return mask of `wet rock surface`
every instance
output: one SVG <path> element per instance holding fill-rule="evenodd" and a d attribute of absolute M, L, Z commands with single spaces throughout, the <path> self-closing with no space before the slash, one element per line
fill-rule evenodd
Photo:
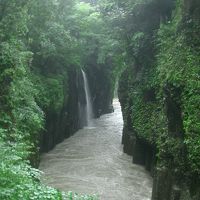
<path fill-rule="evenodd" d="M 105 115 L 98 119 L 93 120 L 94 127 L 87 127 L 78 131 L 76 134 L 55 147 L 55 149 L 41 156 L 40 170 L 44 171 L 43 181 L 50 186 L 55 187 L 64 191 L 73 191 L 82 194 L 86 193 L 89 194 L 98 194 L 101 200 L 151 200 L 152 183 L 152 179 L 149 174 L 143 167 L 132 164 L 132 157 L 123 153 L 123 149 L 121 143 L 121 138 L 123 123 L 119 102 L 115 100 L 114 103 L 115 112 L 110 114 Z"/>

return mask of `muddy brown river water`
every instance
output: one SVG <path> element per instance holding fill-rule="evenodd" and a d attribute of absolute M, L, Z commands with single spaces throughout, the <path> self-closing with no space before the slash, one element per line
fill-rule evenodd
<path fill-rule="evenodd" d="M 123 123 L 120 105 L 118 101 L 114 99 L 114 104 L 115 112 L 113 113 L 101 116 L 101 118 L 93 120 L 93 127 L 87 127 L 80 130 L 74 135 L 55 147 L 52 151 L 41 156 L 40 170 L 44 171 L 43 181 L 48 185 L 59 189 L 63 191 L 73 191 L 82 194 L 98 194 L 101 200 L 151 200 L 152 179 L 142 166 L 132 164 L 132 158 L 129 156 L 123 153 L 121 142 Z"/>

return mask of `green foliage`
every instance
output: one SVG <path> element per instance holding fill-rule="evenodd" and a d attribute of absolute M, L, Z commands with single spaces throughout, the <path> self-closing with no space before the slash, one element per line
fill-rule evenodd
<path fill-rule="evenodd" d="M 95 195 L 79 195 L 75 193 L 71 192 L 67 192 L 69 193 L 63 193 L 63 198 L 66 200 L 98 200 L 99 198 Z"/>
<path fill-rule="evenodd" d="M 158 102 L 144 102 L 141 98 L 143 97 L 138 95 L 132 98 L 135 100 L 133 101 L 132 110 L 132 119 L 133 127 L 141 138 L 146 140 L 150 143 L 155 145 L 155 143 L 158 143 L 159 137 L 164 134 L 166 134 L 166 118 L 164 117 L 164 113 L 162 109 L 158 107 Z M 137 110 L 137 112 L 134 111 Z"/>
<path fill-rule="evenodd" d="M 14 40 L 12 40 L 8 43 L 4 42 L 1 46 L 1 51 L 2 53 L 0 58 L 1 68 L 1 74 L 0 78 L 1 82 L 1 90 L 2 92 L 1 99 L 3 103 L 2 105 L 3 110 L 1 110 L 1 126 L 5 128 L 5 127 L 9 126 L 9 130 L 7 130 L 7 135 L 6 137 L 15 139 L 16 140 L 18 139 L 17 134 L 24 131 L 24 134 L 19 134 L 23 137 L 28 138 L 35 137 L 43 125 L 43 113 L 40 109 L 35 102 L 34 97 L 36 92 L 33 85 L 30 81 L 28 68 L 27 67 L 31 56 L 31 52 L 26 51 L 25 52 L 21 43 Z"/>
<path fill-rule="evenodd" d="M 200 54 L 198 49 L 191 46 L 191 44 L 200 44 L 200 39 L 199 41 L 194 37 L 188 41 L 187 35 L 188 29 L 186 24 L 182 24 L 182 30 L 179 34 L 175 34 L 176 29 L 175 31 L 174 27 L 176 27 L 177 21 L 175 21 L 170 24 L 164 26 L 160 29 L 159 34 L 159 38 L 160 52 L 158 56 L 158 77 L 162 88 L 166 83 L 171 84 L 177 88 L 182 88 L 182 92 L 180 101 L 182 112 L 183 122 L 185 135 L 184 142 L 186 146 L 188 151 L 187 158 L 192 171 L 199 173 L 200 163 L 200 158 L 198 153 L 200 150 L 200 134 L 199 136 L 200 130 L 199 113 L 200 107 L 199 100 L 200 96 L 199 93 L 200 85 L 199 76 L 200 72 L 199 68 L 200 62 Z M 199 32 L 200 30 L 199 26 L 197 24 L 188 30 Z"/>
<path fill-rule="evenodd" d="M 39 170 L 31 168 L 29 164 L 26 160 L 27 154 L 27 147 L 25 143 L 5 143 L 0 138 L 0 149 L 1 147 L 0 159 L 4 162 L 1 162 L 0 167 L 0 199 L 10 200 L 27 199 L 56 199 L 54 200 L 62 199 L 60 193 L 56 190 L 45 186 L 39 183 L 39 178 L 40 174 Z"/>
<path fill-rule="evenodd" d="M 51 77 L 39 75 L 40 74 L 36 75 L 36 73 L 32 78 L 32 79 L 36 86 L 35 86 L 37 90 L 36 100 L 41 107 L 46 111 L 47 110 L 49 110 L 57 112 L 61 110 L 63 106 L 64 102 L 64 98 L 67 98 L 66 93 L 67 95 L 67 88 L 65 88 L 64 81 L 66 81 L 67 77 L 67 74 L 64 75 L 66 76 L 58 75 L 51 75 Z"/>
<path fill-rule="evenodd" d="M 50 111 L 58 114 L 68 100 L 68 75 L 71 68 L 78 68 L 89 65 L 92 61 L 95 67 L 99 69 L 108 83 L 112 88 L 110 92 L 114 91 L 114 82 L 119 73 L 124 58 L 121 54 L 121 45 L 112 34 L 112 29 L 108 24 L 97 7 L 94 7 L 87 3 L 69 0 L 51 0 L 47 1 L 35 0 L 10 1 L 2 0 L 0 3 L 0 100 L 1 107 L 0 114 L 0 146 L 2 150 L 0 154 L 0 159 L 4 161 L 0 164 L 0 199 L 81 199 L 86 199 L 90 200 L 98 198 L 91 196 L 80 196 L 72 193 L 66 194 L 62 194 L 56 190 L 45 186 L 40 183 L 39 176 L 40 172 L 29 166 L 31 165 L 38 166 L 38 141 L 39 135 L 45 124 L 45 116 L 44 112 Z"/>
<path fill-rule="evenodd" d="M 28 6 L 31 0 L 23 1 L 24 0 L 16 2 L 16 0 L 9 0 L 11 1 L 2 0 L 0 3 L 0 41 L 6 41 L 11 38 L 15 38 L 19 37 L 22 38 L 27 32 L 28 31 L 27 26 L 27 22 L 29 18 L 28 13 Z"/>
<path fill-rule="evenodd" d="M 70 199 L 77 200 L 97 200 L 97 197 L 93 196 L 85 195 L 78 195 L 71 192 L 67 193 L 67 194 L 59 192 L 58 190 L 45 186 L 40 183 L 40 177 L 41 173 L 39 170 L 32 168 L 26 160 L 24 160 L 24 148 L 26 148 L 24 143 L 6 143 L 1 140 L 0 143 L 1 152 L 0 153 L 0 159 L 4 161 L 0 165 L 0 198 L 7 200 L 17 200 L 21 199 L 28 200 L 63 200 L 72 200 Z"/>
<path fill-rule="evenodd" d="M 192 175 L 200 174 L 200 159 L 199 155 L 200 149 L 200 120 L 199 122 L 200 110 L 199 94 L 200 86 L 199 78 L 200 72 L 200 48 L 200 41 L 198 36 L 200 32 L 199 19 L 192 15 L 184 13 L 184 1 L 176 0 L 176 6 L 171 17 L 168 17 L 166 8 L 172 8 L 173 4 L 163 7 L 165 1 L 141 1 L 141 5 L 137 4 L 127 9 L 126 4 L 120 5 L 125 9 L 123 17 L 125 22 L 135 21 L 135 23 L 126 29 L 126 54 L 127 58 L 128 72 L 121 82 L 121 87 L 126 88 L 127 92 L 121 90 L 122 96 L 123 113 L 126 124 L 127 122 L 136 133 L 138 137 L 154 146 L 157 150 L 158 154 L 158 163 L 176 169 L 176 173 L 183 175 L 187 174 Z M 180 122 L 175 121 L 171 122 L 169 111 L 170 109 L 174 112 L 178 112 L 175 107 L 180 107 Z M 157 17 L 162 18 L 161 24 L 152 19 Z M 162 9 L 159 17 L 155 11 L 158 8 Z M 171 123 L 176 126 L 176 130 L 170 130 Z M 173 113 L 176 117 L 177 113 Z M 181 129 L 177 127 L 183 126 Z"/>

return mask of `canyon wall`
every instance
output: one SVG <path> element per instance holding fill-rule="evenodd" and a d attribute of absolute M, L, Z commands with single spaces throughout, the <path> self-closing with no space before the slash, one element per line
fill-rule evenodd
<path fill-rule="evenodd" d="M 200 5 L 199 1 L 158 1 L 154 0 L 142 5 L 138 5 L 135 9 L 139 10 L 137 17 L 132 15 L 132 21 L 137 23 L 130 28 L 134 34 L 134 43 L 129 42 L 128 51 L 130 59 L 129 64 L 122 74 L 119 83 L 119 97 L 122 108 L 124 124 L 122 143 L 124 144 L 124 152 L 133 156 L 133 163 L 144 165 L 151 173 L 154 178 L 152 200 L 195 200 L 200 199 L 200 175 L 200 160 L 198 155 L 200 151 L 200 147 L 198 143 L 200 134 L 199 123 L 200 98 L 199 93 L 200 86 L 199 82 L 200 50 L 199 48 L 200 44 L 199 36 L 200 32 Z"/>
<path fill-rule="evenodd" d="M 41 133 L 40 146 L 40 152 L 47 152 L 53 148 L 57 144 L 61 142 L 75 133 L 79 129 L 86 125 L 86 99 L 82 74 L 80 69 L 75 68 L 68 71 L 66 78 L 63 79 L 62 86 L 62 92 L 63 94 L 61 102 L 57 108 L 53 107 L 50 105 L 44 109 L 46 118 L 45 124 L 45 130 Z M 110 72 L 105 72 L 105 68 L 99 68 L 97 64 L 94 66 L 89 66 L 85 69 L 88 79 L 89 85 L 91 92 L 91 96 L 92 104 L 94 112 L 94 117 L 100 117 L 100 115 L 111 112 L 113 112 L 112 102 L 113 94 L 112 82 L 108 74 L 106 74 Z M 58 96 L 57 102 L 60 101 Z"/>

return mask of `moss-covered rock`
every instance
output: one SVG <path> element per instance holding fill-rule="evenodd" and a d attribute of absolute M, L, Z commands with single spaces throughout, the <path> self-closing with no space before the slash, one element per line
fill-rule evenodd
<path fill-rule="evenodd" d="M 149 23 L 145 30 L 144 24 L 138 25 L 134 38 L 138 38 L 138 31 L 144 30 L 142 35 L 143 43 L 139 42 L 137 46 L 133 46 L 129 47 L 129 51 L 135 56 L 132 59 L 132 65 L 129 65 L 121 77 L 119 89 L 119 96 L 122 107 L 124 122 L 123 142 L 125 151 L 133 153 L 133 159 L 139 164 L 144 164 L 144 156 L 150 150 L 145 150 L 149 145 L 153 156 L 157 159 L 149 159 L 150 165 L 158 166 L 154 173 L 153 200 L 165 199 L 169 200 L 195 199 L 200 197 L 196 189 L 200 186 L 198 180 L 200 175 L 199 156 L 200 149 L 199 141 L 200 129 L 199 117 L 200 113 L 199 90 L 200 84 L 199 80 L 200 50 L 200 41 L 198 36 L 200 32 L 200 21 L 199 12 L 200 4 L 196 1 L 176 1 L 176 9 L 171 3 L 170 10 L 171 15 L 160 21 L 151 21 L 152 17 L 143 19 Z M 144 6 L 143 9 L 149 12 L 155 5 L 160 6 L 160 14 L 162 19 L 165 14 L 162 5 L 155 1 L 151 1 L 152 5 Z M 140 14 L 132 20 L 140 20 Z M 155 42 L 148 42 L 150 38 Z M 156 17 L 158 14 L 150 13 Z M 136 142 L 132 142 L 133 136 Z M 141 160 L 138 163 L 138 156 Z M 145 39 L 147 41 L 144 46 Z M 146 51 L 151 49 L 151 52 Z M 163 183 L 165 179 L 165 186 Z M 131 143 L 132 149 L 130 148 Z"/>

